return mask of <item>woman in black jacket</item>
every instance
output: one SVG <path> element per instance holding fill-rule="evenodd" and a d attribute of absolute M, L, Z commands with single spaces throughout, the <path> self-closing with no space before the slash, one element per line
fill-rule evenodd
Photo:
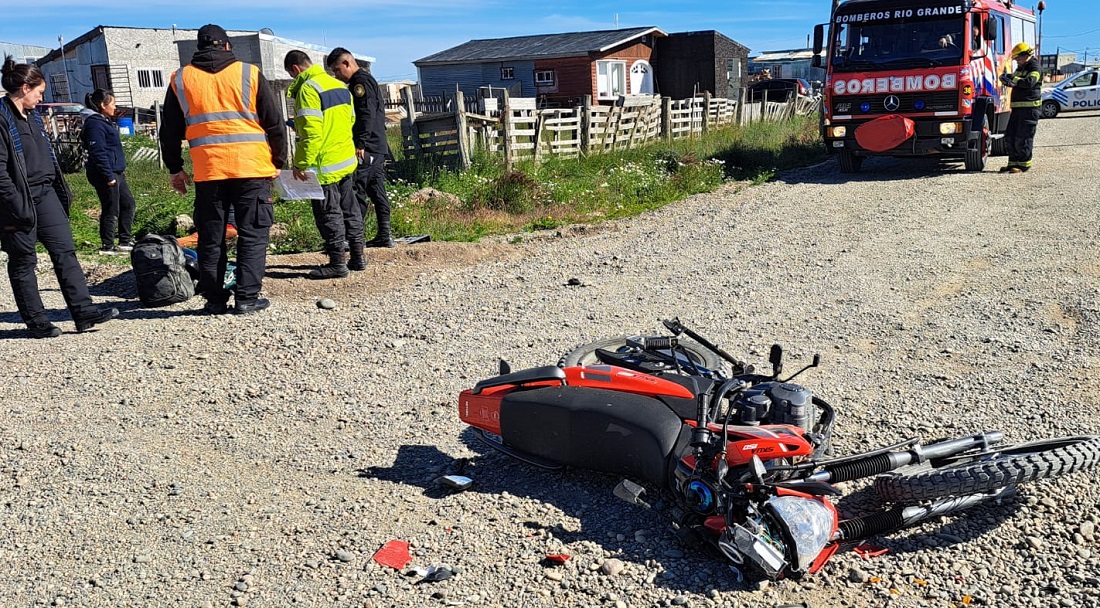
<path fill-rule="evenodd" d="M 15 302 L 32 338 L 58 337 L 62 331 L 50 322 L 40 296 L 35 270 L 37 264 L 36 243 L 41 242 L 50 256 L 61 291 L 78 332 L 83 332 L 118 315 L 118 310 L 110 307 L 99 308 L 92 303 L 84 274 L 77 259 L 68 216 L 71 194 L 63 177 L 41 119 L 34 109 L 41 100 L 45 89 L 44 75 L 37 67 L 17 63 L 8 55 L 0 69 L 0 84 L 9 94 L 0 100 L 0 248 L 8 254 L 7 270 Z"/>
<path fill-rule="evenodd" d="M 87 114 L 81 133 L 81 143 L 88 153 L 86 166 L 87 178 L 96 191 L 101 205 L 99 229 L 102 246 L 99 253 L 109 255 L 131 251 L 133 247 L 132 227 L 136 208 L 135 201 L 128 187 L 124 173 L 126 166 L 125 158 L 118 129 L 112 120 L 116 113 L 115 97 L 109 90 L 97 89 L 85 97 L 85 104 L 92 112 Z M 115 245 L 116 227 L 118 234 L 118 246 Z"/>

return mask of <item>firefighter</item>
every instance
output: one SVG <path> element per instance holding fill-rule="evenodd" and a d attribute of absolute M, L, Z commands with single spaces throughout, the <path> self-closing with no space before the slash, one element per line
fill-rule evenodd
<path fill-rule="evenodd" d="M 1028 171 L 1032 165 L 1032 154 L 1034 139 L 1040 116 L 1042 79 L 1039 64 L 1034 55 L 1034 48 L 1024 41 L 1014 46 L 1011 53 L 1018 66 L 1013 74 L 1003 74 L 1000 79 L 1001 83 L 1012 88 L 1010 100 L 1011 113 L 1008 125 L 1004 136 L 1009 156 L 1009 163 L 1000 169 L 1001 172 L 1019 173 Z"/>

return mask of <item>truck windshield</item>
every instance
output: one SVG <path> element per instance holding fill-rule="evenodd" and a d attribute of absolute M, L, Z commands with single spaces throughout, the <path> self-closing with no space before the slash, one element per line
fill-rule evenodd
<path fill-rule="evenodd" d="M 835 34 L 831 59 L 832 71 L 837 72 L 871 71 L 881 69 L 929 67 L 962 64 L 965 20 L 956 18 L 951 19 L 899 21 L 872 23 L 836 23 L 833 28 Z"/>

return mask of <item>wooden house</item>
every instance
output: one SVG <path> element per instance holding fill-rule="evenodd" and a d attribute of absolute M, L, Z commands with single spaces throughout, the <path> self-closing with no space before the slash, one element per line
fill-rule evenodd
<path fill-rule="evenodd" d="M 508 89 L 512 96 L 536 97 L 547 106 L 569 106 L 581 103 L 585 96 L 591 96 L 592 101 L 609 103 L 622 95 L 656 93 L 656 88 L 651 60 L 655 42 L 667 35 L 655 26 L 624 29 L 473 40 L 415 61 L 423 94 L 427 96 L 451 96 L 460 89 L 469 100 L 489 88 Z"/>
<path fill-rule="evenodd" d="M 745 80 L 748 73 L 748 48 L 715 30 L 673 33 L 657 40 L 652 59 L 658 94 L 675 99 L 685 99 L 708 92 L 717 97 L 736 98 L 738 89 L 746 85 Z"/>

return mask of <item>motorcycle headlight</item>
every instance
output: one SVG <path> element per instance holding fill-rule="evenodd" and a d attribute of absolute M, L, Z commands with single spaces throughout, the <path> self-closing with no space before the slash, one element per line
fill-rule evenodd
<path fill-rule="evenodd" d="M 816 500 L 793 496 L 771 498 L 766 504 L 777 522 L 787 533 L 787 538 L 794 544 L 795 571 L 806 572 L 833 536 L 836 518 L 834 510 Z"/>

